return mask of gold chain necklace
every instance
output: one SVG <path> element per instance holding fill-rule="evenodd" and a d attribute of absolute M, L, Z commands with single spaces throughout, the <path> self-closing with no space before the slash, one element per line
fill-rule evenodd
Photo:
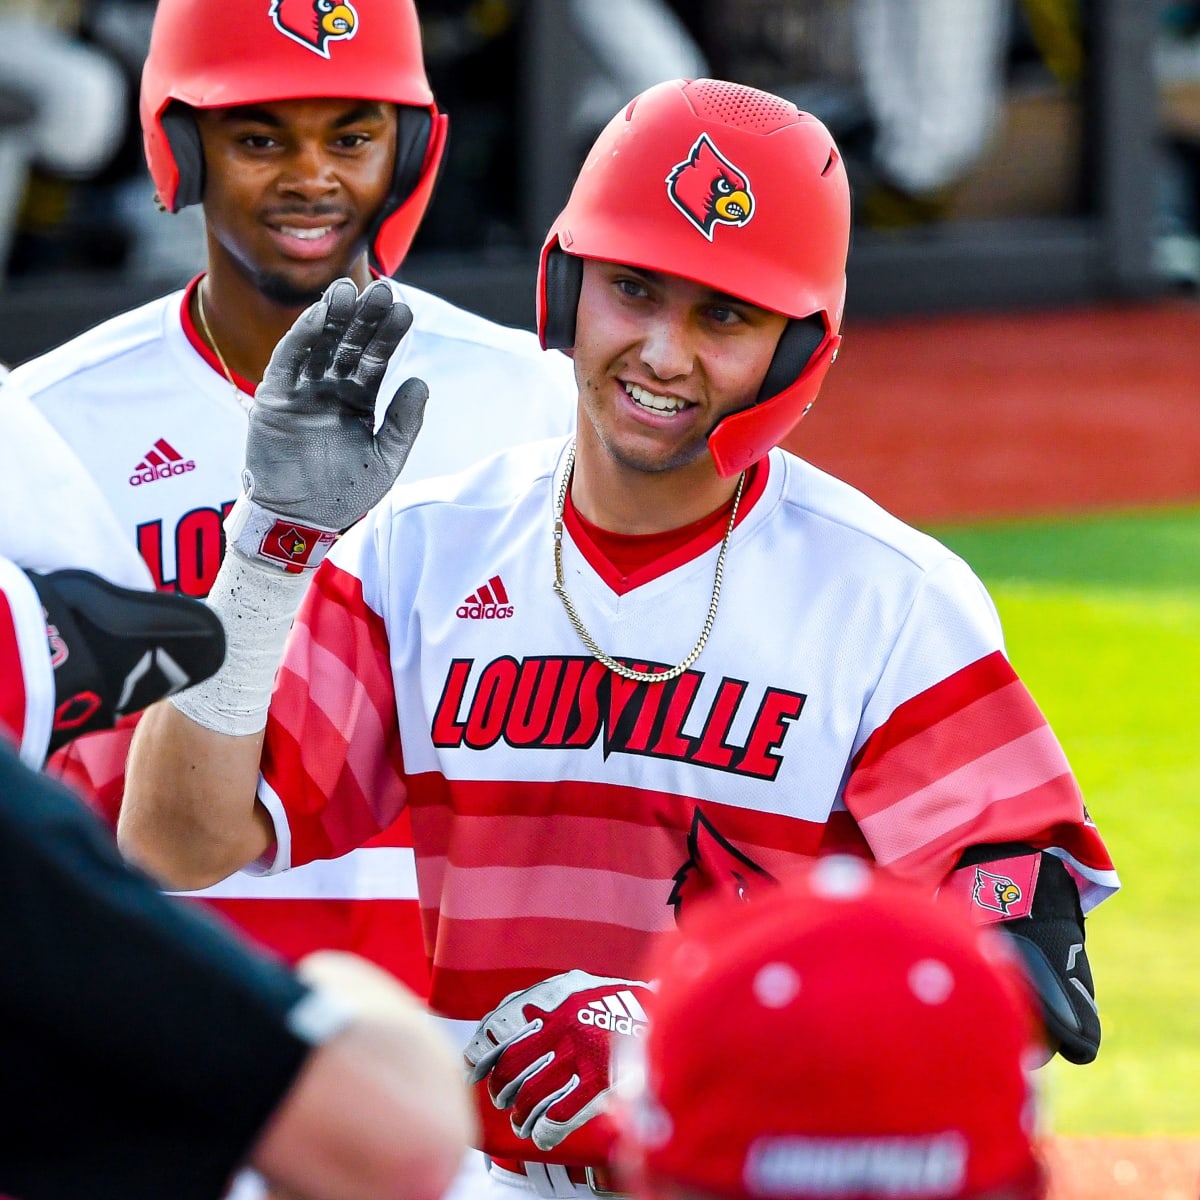
<path fill-rule="evenodd" d="M 736 519 L 745 481 L 745 471 L 740 474 L 732 507 L 717 559 L 710 603 L 698 640 L 689 654 L 675 667 L 658 671 L 639 671 L 626 666 L 602 651 L 586 629 L 566 590 L 562 557 L 563 517 L 568 489 L 574 467 L 576 447 L 572 440 L 556 501 L 554 531 L 555 578 L 554 587 L 578 636 L 591 654 L 606 667 L 623 678 L 637 682 L 658 683 L 670 681 L 681 675 L 696 661 L 706 645 L 714 624 L 719 602 L 726 554 Z"/>
<path fill-rule="evenodd" d="M 202 332 L 217 358 L 223 372 L 233 391 L 235 399 L 248 412 L 253 401 L 246 396 L 235 380 L 233 374 L 228 366 L 216 340 L 211 331 L 206 315 L 203 297 L 203 284 L 196 287 L 197 313 Z"/>

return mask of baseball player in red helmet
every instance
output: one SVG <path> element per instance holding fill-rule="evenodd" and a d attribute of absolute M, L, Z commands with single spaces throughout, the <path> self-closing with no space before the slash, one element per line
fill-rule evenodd
<path fill-rule="evenodd" d="M 711 1197 L 732 1200 L 1034 1200 L 1045 1194 L 1043 1171 L 1035 1151 L 1035 1095 L 1030 1067 L 1041 1056 L 1034 998 L 1010 943 L 857 859 L 834 855 L 745 907 L 716 903 L 656 947 L 644 973 L 658 981 L 646 1036 L 622 1043 L 615 1105 L 624 1183 L 643 1200 Z"/>
<path fill-rule="evenodd" d="M 222 521 L 238 494 L 248 409 L 276 341 L 335 277 L 351 277 L 360 288 L 400 267 L 429 203 L 446 142 L 448 121 L 429 88 L 414 0 L 158 0 L 139 99 L 146 155 L 160 204 L 172 214 L 191 205 L 203 206 L 208 257 L 188 286 L 114 319 L 14 371 L 5 398 L 33 404 L 92 477 L 130 556 L 140 554 L 157 589 L 203 598 L 213 583 L 223 550 Z M 502 327 L 404 282 L 392 290 L 413 312 L 413 326 L 394 354 L 388 387 L 418 375 L 431 390 L 424 434 L 409 463 L 409 480 L 453 471 L 520 442 L 565 436 L 574 423 L 574 385 L 567 360 L 542 350 L 532 332 Z M 249 933 L 291 958 L 330 944 L 369 954 L 423 990 L 425 969 L 407 823 L 402 821 L 383 841 L 334 866 L 318 866 L 288 882 L 231 878 L 207 898 Z M 111 734 L 76 742 L 50 765 L 115 822 L 131 731 L 125 726 Z M 35 520 L 54 479 L 44 450 L 0 414 L 0 440 L 17 469 L 4 483 L 28 501 Z M 288 550 L 302 558 L 303 543 L 292 540 Z"/>
<path fill-rule="evenodd" d="M 377 436 L 365 420 L 379 359 L 406 322 L 382 287 L 336 283 L 281 342 L 250 418 L 244 492 L 230 517 L 230 545 L 210 600 L 232 632 L 224 671 L 143 721 L 121 833 L 129 852 L 176 885 L 194 887 L 253 861 L 269 873 L 348 853 L 409 813 L 434 1007 L 463 1047 L 480 1103 L 489 1187 L 567 1196 L 610 1188 L 609 1046 L 643 1034 L 649 985 L 641 972 L 645 943 L 713 891 L 754 898 L 799 862 L 840 851 L 875 860 L 891 874 L 975 908 L 974 872 L 1009 878 L 1004 921 L 1039 959 L 1055 1043 L 1078 1061 L 1094 1056 L 1099 1034 L 1083 946 L 1083 914 L 1117 887 L 1117 877 L 1055 736 L 1006 656 L 996 612 L 979 580 L 957 555 L 776 444 L 812 401 L 840 343 L 850 199 L 840 152 L 823 124 L 779 97 L 731 82 L 665 81 L 634 98 L 601 133 L 547 239 L 539 277 L 539 334 L 573 358 L 578 394 L 578 436 L 513 450 L 449 481 L 397 487 L 331 549 L 308 587 L 275 564 L 278 531 L 300 529 L 309 540 L 347 525 L 390 487 L 420 418 L 420 395 L 398 393 Z"/>

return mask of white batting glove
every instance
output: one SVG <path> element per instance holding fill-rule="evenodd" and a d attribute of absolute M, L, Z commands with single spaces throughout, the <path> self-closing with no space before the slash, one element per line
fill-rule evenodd
<path fill-rule="evenodd" d="M 548 1152 L 567 1137 L 592 1122 L 592 1146 L 586 1156 L 599 1163 L 606 1160 L 613 1132 L 604 1115 L 611 1089 L 610 1064 L 615 1039 L 643 1037 L 647 1019 L 643 1005 L 651 989 L 647 982 L 596 976 L 574 969 L 512 994 L 483 1019 L 464 1053 L 471 1070 L 470 1080 L 474 1085 L 486 1079 L 489 1096 L 497 1109 L 511 1110 L 511 1125 L 517 1136 L 531 1139 L 537 1148 Z"/>
<path fill-rule="evenodd" d="M 401 470 L 422 423 L 427 387 L 420 379 L 408 379 L 393 395 L 377 434 L 374 429 L 377 394 L 390 359 L 412 322 L 411 310 L 395 298 L 388 283 L 377 279 L 359 295 L 353 281 L 341 278 L 330 285 L 322 299 L 305 311 L 276 346 L 250 412 L 242 495 L 225 523 L 230 544 L 244 556 L 293 572 L 315 567 L 339 533 L 358 521 L 389 490 Z"/>

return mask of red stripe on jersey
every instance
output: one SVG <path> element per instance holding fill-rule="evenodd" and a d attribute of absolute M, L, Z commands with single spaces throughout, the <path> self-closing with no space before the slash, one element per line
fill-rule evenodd
<path fill-rule="evenodd" d="M 510 601 L 500 576 L 494 576 L 487 582 L 496 598 L 496 603 L 501 604 L 506 604 Z"/>
<path fill-rule="evenodd" d="M 1011 665 L 1001 651 L 996 651 L 954 673 L 918 695 L 899 705 L 884 724 L 872 734 L 856 757 L 854 767 L 857 772 L 867 769 L 907 739 L 925 734 L 959 711 L 975 704 L 986 696 L 1019 680 Z M 989 745 L 998 744 L 994 734 L 988 734 L 987 722 L 976 722 L 973 734 L 987 736 Z M 1023 731 L 1033 726 L 1023 722 Z"/>
<path fill-rule="evenodd" d="M 384 967 L 423 997 L 428 991 L 429 969 L 421 934 L 419 908 L 414 900 L 376 900 L 188 898 L 191 902 L 209 909 L 257 945 L 267 948 L 293 963 L 318 949 L 339 949 L 354 952 Z"/>
<path fill-rule="evenodd" d="M 609 818 L 606 814 L 583 816 L 575 814 L 454 816 L 448 809 L 413 811 L 413 823 L 420 840 L 421 864 L 448 857 L 455 871 L 490 871 L 554 869 L 615 872 L 629 882 L 670 878 L 688 857 L 687 843 L 698 807 L 694 801 L 680 798 L 677 812 L 640 823 Z M 702 808 L 705 824 L 769 874 L 785 869 L 796 856 L 809 857 L 835 849 L 861 851 L 862 839 L 848 814 L 834 813 L 835 827 L 790 817 L 785 847 L 769 844 L 777 830 L 771 820 L 744 831 L 742 819 L 730 820 L 730 808 L 705 802 Z M 452 844 L 446 833 L 453 821 Z"/>
<path fill-rule="evenodd" d="M 327 562 L 315 574 L 293 627 L 268 716 L 261 770 L 272 788 L 287 801 L 295 863 L 341 855 L 388 827 L 404 806 L 405 790 L 394 694 L 383 619 L 364 602 L 361 580 Z M 336 794 L 339 802 L 331 808 L 327 798 Z"/>
<path fill-rule="evenodd" d="M 138 713 L 121 719 L 113 729 L 94 732 L 75 739 L 62 748 L 48 760 L 45 770 L 49 774 L 59 778 L 76 792 L 104 821 L 111 829 L 115 830 L 124 790 L 126 761 L 134 730 L 142 714 Z"/>
<path fill-rule="evenodd" d="M 478 1019 L 507 995 L 577 966 L 597 974 L 620 978 L 636 978 L 653 935 L 598 921 L 455 921 L 444 918 L 438 928 L 430 1002 L 436 1012 L 454 1019 Z M 663 899 L 661 930 L 674 926 L 674 915 Z M 602 909 L 604 897 L 597 897 L 594 906 Z"/>
<path fill-rule="evenodd" d="M 369 847 L 398 847 L 411 848 L 413 844 L 410 812 L 407 806 L 390 826 L 374 837 L 363 844 Z"/>
<path fill-rule="evenodd" d="M 1050 827 L 1082 823 L 1084 815 L 1082 799 L 1063 752 L 1035 703 L 1001 652 L 995 652 L 959 671 L 900 706 L 870 738 L 859 755 L 845 791 L 845 806 L 856 816 L 877 859 L 896 872 L 936 886 L 952 867 L 963 847 L 992 840 L 1027 840 L 1043 845 Z M 1097 837 L 1090 853 L 1108 859 Z M 1075 835 L 1073 843 L 1093 841 Z"/>
<path fill-rule="evenodd" d="M 1016 841 L 1025 842 L 1036 849 L 1061 848 L 1085 866 L 1095 871 L 1113 872 L 1114 866 L 1105 845 L 1094 825 L 1080 821 L 1076 814 L 1081 806 L 1078 789 L 1072 776 L 1067 775 L 1022 794 L 1000 798 L 974 815 L 970 829 L 954 828 L 888 865 L 896 874 L 924 881 L 935 879 L 940 882 L 956 865 L 962 850 L 969 845 Z"/>
<path fill-rule="evenodd" d="M 572 780 L 511 782 L 469 780 L 447 781 L 441 774 L 425 773 L 409 778 L 409 810 L 424 853 L 445 854 L 452 821 L 473 817 L 553 818 L 576 816 L 625 822 L 631 825 L 688 830 L 699 806 L 726 838 L 793 853 L 814 854 L 824 832 L 824 824 L 800 820 L 794 814 L 764 812 L 647 789 Z M 509 861 L 498 846 L 496 861 Z"/>
<path fill-rule="evenodd" d="M 24 738 L 27 702 L 27 697 L 16 626 L 11 607 L 6 596 L 0 591 L 0 677 L 4 682 L 0 692 L 0 728 L 10 736 L 16 746 L 20 747 Z"/>

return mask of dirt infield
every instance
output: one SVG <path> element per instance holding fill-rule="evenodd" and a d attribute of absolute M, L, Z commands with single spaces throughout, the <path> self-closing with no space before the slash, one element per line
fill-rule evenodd
<path fill-rule="evenodd" d="M 809 460 L 854 484 L 905 520 L 923 523 L 1200 503 L 1200 303 L 1176 300 L 1130 307 L 915 320 L 861 325 L 848 319 L 844 347 L 815 408 L 786 444 Z M 1200 1133 L 1195 1137 L 1058 1137 L 1046 1144 L 1052 1180 L 1050 1200 L 1200 1200 Z"/>
<path fill-rule="evenodd" d="M 1142 1137 L 1113 1137 L 1103 1138 L 1067 1137 L 1052 1139 L 1045 1150 L 1052 1181 L 1048 1200 L 1196 1200 L 1200 1195 L 1200 1139 L 1194 1138 Z"/>

